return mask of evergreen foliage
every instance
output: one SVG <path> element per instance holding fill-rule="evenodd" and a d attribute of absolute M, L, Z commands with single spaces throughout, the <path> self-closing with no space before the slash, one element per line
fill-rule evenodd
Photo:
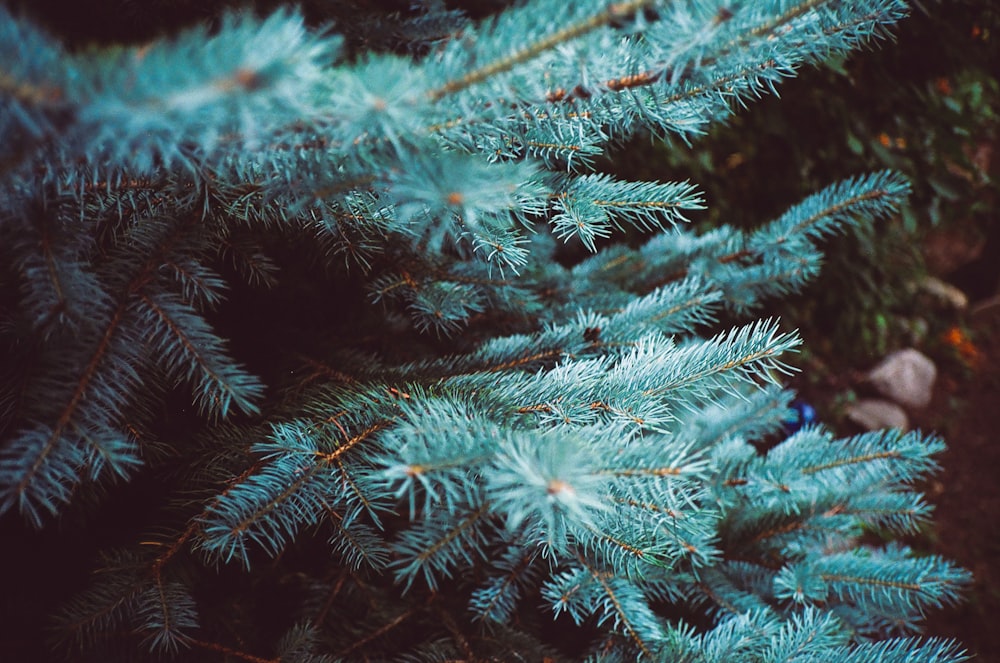
<path fill-rule="evenodd" d="M 918 433 L 876 432 L 838 441 L 820 426 L 787 433 L 792 395 L 779 384 L 799 337 L 771 319 L 735 322 L 770 297 L 794 291 L 819 270 L 822 238 L 895 211 L 909 188 L 898 175 L 882 171 L 833 184 L 751 233 L 724 227 L 701 234 L 684 227 L 686 213 L 706 205 L 695 186 L 683 181 L 626 182 L 593 171 L 594 158 L 637 132 L 685 142 L 804 66 L 867 44 L 906 14 L 898 0 L 533 2 L 476 23 L 438 2 L 418 3 L 411 14 L 311 30 L 296 11 L 227 14 L 214 29 L 197 28 L 139 47 L 69 52 L 26 20 L 0 9 L 0 296 L 4 303 L 0 421 L 0 509 L 36 528 L 88 518 L 118 481 L 154 481 L 166 487 L 160 507 L 138 524 L 133 545 L 104 551 L 90 587 L 66 602 L 55 617 L 53 647 L 77 660 L 217 660 L 274 661 L 399 660 L 958 661 L 965 657 L 957 643 L 916 637 L 926 611 L 956 601 L 968 575 L 944 559 L 916 555 L 891 539 L 920 529 L 931 509 L 914 486 L 935 469 L 941 441 Z M 566 268 L 552 258 L 560 242 L 577 241 L 595 255 Z M 626 226 L 655 233 L 642 246 L 599 244 Z M 403 40 L 388 50 L 359 52 L 357 44 L 383 44 L 386 33 Z"/>
<path fill-rule="evenodd" d="M 795 200 L 845 175 L 888 168 L 905 175 L 913 190 L 897 214 L 876 222 L 873 227 L 832 239 L 825 247 L 826 268 L 803 292 L 773 305 L 788 325 L 798 326 L 810 350 L 818 357 L 842 356 L 856 367 L 871 365 L 892 350 L 913 343 L 931 350 L 954 321 L 947 315 L 928 316 L 928 307 L 938 304 L 916 285 L 926 280 L 928 271 L 960 287 L 972 301 L 993 295 L 997 281 L 988 257 L 951 274 L 955 267 L 929 260 L 936 233 L 971 235 L 974 243 L 990 237 L 999 181 L 987 157 L 1000 129 L 1000 87 L 993 72 L 1000 71 L 1000 6 L 989 0 L 920 0 L 898 34 L 898 43 L 862 57 L 842 58 L 805 72 L 781 88 L 781 98 L 766 98 L 724 125 L 716 125 L 688 151 L 635 138 L 625 148 L 633 158 L 613 162 L 614 173 L 639 180 L 658 172 L 683 172 L 699 185 L 713 204 L 698 222 L 751 227 L 779 211 L 784 201 Z M 982 255 L 995 255 L 988 244 Z M 823 381 L 815 372 L 808 381 Z"/>

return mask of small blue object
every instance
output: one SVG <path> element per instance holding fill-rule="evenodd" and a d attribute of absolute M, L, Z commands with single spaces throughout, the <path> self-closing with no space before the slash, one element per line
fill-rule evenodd
<path fill-rule="evenodd" d="M 786 429 L 788 434 L 796 432 L 807 425 L 817 422 L 817 413 L 813 406 L 801 399 L 796 399 L 791 403 L 791 407 L 795 414 L 795 418 L 787 422 Z"/>

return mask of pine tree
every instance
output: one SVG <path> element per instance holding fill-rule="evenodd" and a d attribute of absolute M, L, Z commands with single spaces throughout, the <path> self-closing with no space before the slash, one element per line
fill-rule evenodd
<path fill-rule="evenodd" d="M 638 131 L 666 141 L 689 141 L 800 68 L 869 43 L 906 14 L 898 0 L 532 1 L 479 21 L 431 0 L 403 12 L 345 11 L 332 29 L 309 27 L 297 11 L 227 13 L 217 24 L 138 46 L 70 51 L 22 17 L 0 10 L 0 296 L 4 302 L 0 394 L 0 510 L 36 529 L 88 522 L 131 480 L 157 487 L 158 507 L 121 526 L 136 534 L 129 545 L 107 547 L 88 587 L 53 612 L 51 647 L 76 660 L 295 661 L 380 660 L 959 661 L 965 657 L 957 643 L 917 637 L 926 611 L 956 601 L 968 575 L 944 559 L 916 554 L 894 539 L 921 529 L 932 510 L 914 485 L 933 471 L 942 441 L 916 432 L 882 431 L 839 440 L 818 424 L 788 433 L 793 394 L 780 385 L 799 338 L 775 320 L 749 318 L 767 298 L 794 291 L 819 270 L 821 239 L 894 212 L 908 184 L 889 171 L 835 183 L 753 231 L 688 229 L 685 215 L 706 205 L 696 186 L 684 181 L 625 182 L 597 169 L 598 159 Z M 553 259 L 567 241 L 593 253 L 570 266 Z"/>

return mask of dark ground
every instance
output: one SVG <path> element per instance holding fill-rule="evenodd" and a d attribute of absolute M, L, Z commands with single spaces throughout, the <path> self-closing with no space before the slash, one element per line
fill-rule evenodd
<path fill-rule="evenodd" d="M 940 460 L 943 470 L 927 487 L 928 499 L 938 507 L 929 536 L 933 552 L 953 560 L 973 572 L 975 579 L 964 603 L 932 615 L 928 623 L 928 634 L 957 638 L 978 655 L 975 660 L 984 663 L 1000 662 L 1000 628 L 997 623 L 1000 610 L 1000 451 L 1000 300 L 971 317 L 971 335 L 979 351 L 980 363 L 975 370 L 966 372 L 959 367 L 942 367 L 931 406 L 913 420 L 920 429 L 939 432 L 950 446 Z"/>
<path fill-rule="evenodd" d="M 943 437 L 949 448 L 938 460 L 942 470 L 921 487 L 930 503 L 936 507 L 931 524 L 920 534 L 905 542 L 920 553 L 940 555 L 971 571 L 975 577 L 961 604 L 930 612 L 923 635 L 953 638 L 964 644 L 976 663 L 1000 663 L 1000 464 L 1000 287 L 987 296 L 974 297 L 967 312 L 943 316 L 961 322 L 962 336 L 949 342 L 940 336 L 920 348 L 936 362 L 938 373 L 932 403 L 922 411 L 910 413 L 911 427 Z M 832 361 L 824 366 L 825 378 L 808 384 L 794 385 L 801 395 L 836 422 L 838 404 L 847 390 L 864 389 L 862 372 L 856 369 L 831 369 Z M 981 256 L 995 274 L 1000 272 L 1000 251 Z M 845 427 L 837 432 L 848 435 L 859 431 Z"/>

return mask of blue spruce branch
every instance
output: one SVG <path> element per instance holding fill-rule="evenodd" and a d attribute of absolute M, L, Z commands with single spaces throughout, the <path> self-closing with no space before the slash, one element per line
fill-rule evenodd
<path fill-rule="evenodd" d="M 895 213 L 909 188 L 897 174 L 883 171 L 834 183 L 755 231 L 687 229 L 687 216 L 705 205 L 695 186 L 681 181 L 629 182 L 594 172 L 597 159 L 637 131 L 688 141 L 806 66 L 881 38 L 907 11 L 898 0 L 720 2 L 533 0 L 476 23 L 436 2 L 417 3 L 405 17 L 360 13 L 337 27 L 346 39 L 311 30 L 296 11 L 224 15 L 215 30 L 200 27 L 148 45 L 72 52 L 4 8 L 0 19 L 0 296 L 17 304 L 0 330 L 12 367 L 0 403 L 0 511 L 16 511 L 35 528 L 71 511 L 90 490 L 143 473 L 175 477 L 168 514 L 128 552 L 105 556 L 95 582 L 56 616 L 63 648 L 102 660 L 229 656 L 245 660 L 476 659 L 545 656 L 594 660 L 761 661 L 963 661 L 956 643 L 912 638 L 928 610 L 956 602 L 970 575 L 949 562 L 895 545 L 864 545 L 863 534 L 906 535 L 923 527 L 931 508 L 915 488 L 935 469 L 942 442 L 919 433 L 877 432 L 840 440 L 817 424 L 785 435 L 793 395 L 779 385 L 800 338 L 769 318 L 709 333 L 720 312 L 741 317 L 770 297 L 795 291 L 819 271 L 822 240 Z M 255 580 L 266 574 L 296 598 L 296 606 L 265 629 L 216 614 L 239 603 L 239 591 L 215 604 L 199 592 L 199 582 L 229 564 Z M 199 415 L 196 440 L 156 437 L 178 385 Z M 572 651 L 546 637 L 546 618 L 567 619 L 595 635 Z M 216 325 L 251 288 L 272 289 L 254 304 L 254 324 Z M 267 343 L 268 389 L 240 360 L 258 331 Z M 560 242 L 577 242 L 596 254 L 568 268 L 552 259 Z M 319 341 L 294 318 L 307 312 L 323 322 Z M 611 242 L 622 231 L 653 234 L 639 246 Z M 286 298 L 291 316 L 258 304 Z M 403 38 L 380 53 L 366 47 L 371 44 Z M 357 305 L 336 298 L 351 289 Z"/>

